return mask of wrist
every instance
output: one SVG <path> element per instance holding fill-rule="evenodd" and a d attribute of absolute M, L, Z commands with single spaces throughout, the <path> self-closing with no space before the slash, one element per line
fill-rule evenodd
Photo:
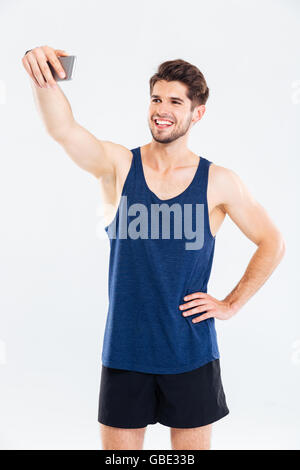
<path fill-rule="evenodd" d="M 240 304 L 236 303 L 238 302 L 233 302 L 230 304 L 230 308 L 231 310 L 233 315 L 237 313 L 241 307 Z"/>
<path fill-rule="evenodd" d="M 236 301 L 230 300 L 225 298 L 223 301 L 226 302 L 231 313 L 233 315 L 237 313 L 241 307 L 241 305 Z"/>

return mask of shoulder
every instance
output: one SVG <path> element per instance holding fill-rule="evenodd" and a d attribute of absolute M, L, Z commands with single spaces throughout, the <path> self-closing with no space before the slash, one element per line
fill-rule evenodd
<path fill-rule="evenodd" d="M 120 144 L 115 143 L 110 141 L 102 141 L 106 154 L 109 154 L 112 159 L 116 165 L 120 165 L 125 164 L 125 165 L 131 162 L 133 155 L 130 149 Z"/>
<path fill-rule="evenodd" d="M 229 168 L 224 167 L 211 162 L 210 167 L 210 176 L 212 180 L 213 180 L 215 184 L 237 184 L 237 182 L 241 180 L 240 179 L 239 175 L 233 170 Z"/>
<path fill-rule="evenodd" d="M 239 175 L 233 170 L 229 168 L 221 166 L 211 162 L 209 172 L 209 186 L 208 191 L 213 194 L 213 198 L 218 206 L 220 206 L 226 213 L 226 206 L 230 205 L 236 202 L 240 201 L 243 196 L 247 191 L 244 183 Z"/>
<path fill-rule="evenodd" d="M 109 141 L 103 141 L 104 146 L 106 155 L 110 158 L 113 163 L 114 170 L 113 181 L 119 180 L 122 185 L 130 169 L 133 157 L 133 153 L 130 149 L 125 146 Z"/>

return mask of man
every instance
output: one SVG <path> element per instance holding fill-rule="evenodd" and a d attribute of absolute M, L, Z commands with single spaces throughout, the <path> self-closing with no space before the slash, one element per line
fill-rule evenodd
<path fill-rule="evenodd" d="M 210 449 L 212 423 L 229 414 L 221 379 L 219 355 L 214 319 L 226 320 L 234 316 L 265 282 L 283 257 L 285 249 L 283 237 L 264 209 L 251 195 L 237 174 L 191 152 L 186 146 L 190 130 L 204 115 L 209 92 L 204 76 L 197 67 L 181 59 L 164 62 L 150 81 L 150 101 L 148 121 L 153 141 L 130 150 L 121 145 L 97 139 L 75 121 L 69 103 L 52 76 L 46 61 L 50 62 L 57 71 L 63 73 L 57 57 L 67 53 L 44 45 L 27 52 L 21 61 L 32 80 L 34 95 L 49 135 L 62 145 L 74 162 L 99 180 L 107 213 L 105 229 L 110 239 L 109 292 L 109 308 L 104 337 L 98 419 L 101 424 L 102 449 L 142 449 L 146 426 L 158 422 L 171 428 L 172 449 Z M 257 247 L 241 280 L 224 299 L 219 300 L 206 293 L 214 253 L 215 239 L 226 214 Z"/>

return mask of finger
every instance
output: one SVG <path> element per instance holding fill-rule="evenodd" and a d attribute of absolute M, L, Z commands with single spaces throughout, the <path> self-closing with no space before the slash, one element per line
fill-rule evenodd
<path fill-rule="evenodd" d="M 212 313 L 207 313 L 193 319 L 192 320 L 193 323 L 198 323 L 207 319 L 214 317 L 214 313 L 210 312 Z"/>
<path fill-rule="evenodd" d="M 187 300 L 191 300 L 197 298 L 204 298 L 208 297 L 208 294 L 203 292 L 195 292 L 187 295 L 182 299 Z"/>
<path fill-rule="evenodd" d="M 34 76 L 38 82 L 41 87 L 46 87 L 46 83 L 40 69 L 36 58 L 34 54 L 32 52 L 27 54 L 27 59 L 29 63 Z"/>
<path fill-rule="evenodd" d="M 48 54 L 52 56 L 53 54 L 55 55 L 51 48 L 45 47 L 37 52 L 37 57 L 39 66 L 44 78 L 46 81 L 46 85 L 47 87 L 47 83 L 53 87 L 56 87 L 56 82 L 54 78 L 47 62 Z M 65 73 L 62 68 L 60 64 L 59 65 L 59 66 L 64 76 L 65 76 Z"/>
<path fill-rule="evenodd" d="M 191 301 L 184 304 L 181 304 L 179 307 L 180 310 L 185 310 L 192 307 L 200 305 L 206 305 L 208 304 L 208 300 L 205 299 L 203 300 L 196 299 L 196 300 Z"/>
<path fill-rule="evenodd" d="M 34 82 L 38 87 L 41 87 L 33 74 L 31 67 L 29 63 L 26 58 L 26 57 L 22 59 L 23 63 L 24 66 L 26 70 Z"/>
<path fill-rule="evenodd" d="M 182 314 L 184 317 L 192 315 L 197 313 L 201 313 L 206 312 L 208 311 L 208 307 L 206 306 L 199 307 L 199 306 L 192 309 L 182 313 Z"/>
<path fill-rule="evenodd" d="M 52 51 L 47 54 L 47 58 L 56 71 L 61 77 L 62 78 L 64 78 L 66 74 L 60 62 L 55 53 L 55 52 Z M 52 81 L 52 82 L 56 83 L 51 73 Z"/>
<path fill-rule="evenodd" d="M 66 51 L 58 49 L 55 49 L 55 51 L 56 55 L 61 56 L 67 56 L 69 55 Z"/>

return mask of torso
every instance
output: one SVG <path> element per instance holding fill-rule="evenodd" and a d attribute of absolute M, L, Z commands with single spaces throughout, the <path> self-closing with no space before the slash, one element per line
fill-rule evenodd
<path fill-rule="evenodd" d="M 191 156 L 194 156 L 193 162 L 180 168 L 176 168 L 167 174 L 160 174 L 148 165 L 145 161 L 151 161 L 151 157 L 147 152 L 147 146 L 142 146 L 141 151 L 145 179 L 149 188 L 160 200 L 168 200 L 182 193 L 190 184 L 196 172 L 199 159 L 199 157 L 191 152 Z M 100 187 L 104 210 L 104 225 L 106 226 L 110 224 L 114 218 L 119 204 L 124 183 L 130 168 L 132 157 L 132 153 L 129 149 L 125 159 L 123 155 L 117 168 L 115 176 L 105 176 L 100 179 Z M 217 166 L 212 163 L 209 173 L 207 196 L 210 224 L 210 229 L 213 236 L 217 233 L 224 219 L 226 214 L 221 207 L 216 189 L 214 187 L 214 176 Z"/>

